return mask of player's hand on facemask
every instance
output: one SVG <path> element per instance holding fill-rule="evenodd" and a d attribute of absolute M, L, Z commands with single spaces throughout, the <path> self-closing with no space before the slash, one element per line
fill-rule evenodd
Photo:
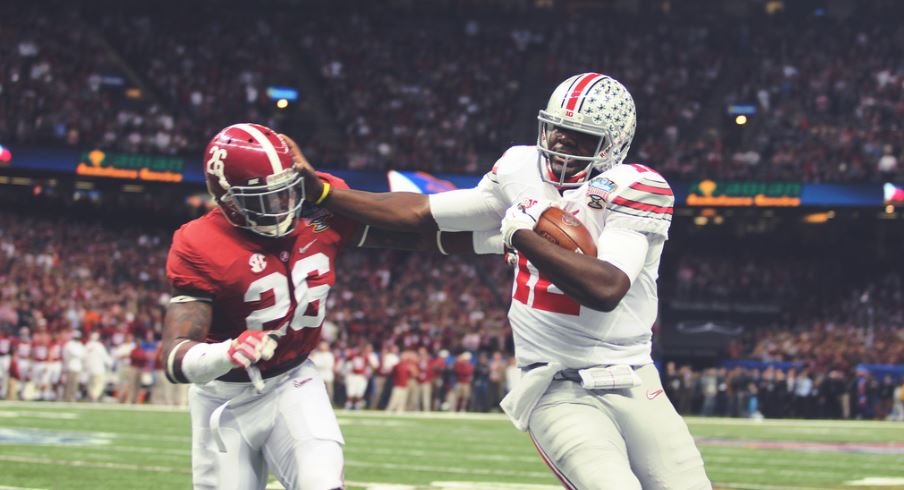
<path fill-rule="evenodd" d="M 520 230 L 533 230 L 539 220 L 540 215 L 550 207 L 554 205 L 553 202 L 545 199 L 537 199 L 527 198 L 511 206 L 507 211 L 502 221 L 501 230 L 505 245 L 512 249 L 516 248 L 512 245 L 512 239 L 515 233 Z"/>
<path fill-rule="evenodd" d="M 267 332 L 258 330 L 245 330 L 237 338 L 232 341 L 227 353 L 231 362 L 236 366 L 245 368 L 256 363 L 261 360 L 269 360 L 274 354 L 277 344 L 276 340 L 271 337 Z"/>
<path fill-rule="evenodd" d="M 279 137 L 284 140 L 291 151 L 296 170 L 303 176 L 305 180 L 304 184 L 307 200 L 314 201 L 323 193 L 323 183 L 320 177 L 316 173 L 315 169 L 306 158 L 295 141 L 285 134 L 280 134 Z"/>

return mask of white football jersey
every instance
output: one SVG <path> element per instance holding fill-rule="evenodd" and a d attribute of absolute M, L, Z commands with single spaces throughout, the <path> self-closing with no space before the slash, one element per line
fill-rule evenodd
<path fill-rule="evenodd" d="M 542 180 L 536 146 L 516 146 L 509 149 L 475 188 L 430 195 L 431 212 L 443 231 L 474 231 L 498 228 L 507 209 L 513 204 L 527 198 L 543 198 L 553 201 L 580 220 L 594 237 L 600 237 L 604 229 L 616 228 L 642 233 L 648 240 L 648 248 L 642 269 L 636 277 L 630 277 L 631 285 L 626 295 L 612 312 L 602 312 L 586 307 L 564 294 L 522 256 L 516 269 L 509 314 L 519 366 L 556 361 L 571 369 L 606 364 L 643 365 L 651 362 L 651 328 L 657 316 L 658 300 L 656 282 L 663 245 L 668 235 L 674 200 L 670 187 L 658 173 L 640 164 L 620 164 L 577 187 L 560 194 L 554 185 Z M 598 257 L 606 253 L 599 247 Z"/>

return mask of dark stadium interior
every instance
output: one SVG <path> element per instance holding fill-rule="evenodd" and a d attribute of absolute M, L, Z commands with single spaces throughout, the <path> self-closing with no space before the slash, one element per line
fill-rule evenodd
<path fill-rule="evenodd" d="M 173 229 L 205 211 L 205 189 L 198 183 L 167 184 L 84 177 L 14 166 L 16 153 L 38 150 L 88 150 L 173 156 L 199 168 L 204 145 L 218 129 L 237 121 L 256 121 L 297 137 L 312 163 L 327 170 L 420 170 L 440 174 L 483 175 L 506 147 L 536 141 L 536 112 L 552 87 L 566 75 L 600 69 L 620 80 L 635 94 L 639 126 L 628 160 L 649 164 L 671 181 L 773 181 L 846 186 L 904 182 L 904 3 L 892 0 L 858 2 L 856 10 L 825 10 L 823 1 L 790 2 L 774 15 L 753 8 L 768 2 L 731 2 L 749 10 L 734 14 L 720 2 L 634 2 L 635 12 L 608 2 L 550 11 L 526 2 L 443 1 L 424 6 L 419 2 L 284 1 L 265 11 L 247 2 L 34 2 L 0 5 L 0 145 L 13 149 L 13 166 L 0 161 L 0 330 L 13 337 L 27 329 L 99 331 L 111 351 L 129 335 L 158 340 L 169 290 L 163 268 Z M 668 392 L 682 414 L 824 418 L 886 418 L 904 361 L 904 209 L 882 206 L 730 207 L 678 206 L 659 276 L 660 315 L 653 346 Z M 368 343 L 378 352 L 387 347 L 475 353 L 473 411 L 498 410 L 513 342 L 506 315 L 511 269 L 498 257 L 465 258 L 348 250 L 329 301 L 327 338 L 337 358 Z M 300 97 L 280 109 L 267 94 L 268 87 L 295 87 Z M 456 374 L 450 360 L 433 408 L 440 408 Z M 741 126 L 729 107 L 745 106 L 751 112 Z M 343 405 L 342 376 L 337 375 L 336 404 Z M 869 370 L 864 365 L 898 366 L 896 371 Z M 154 370 L 154 345 L 142 362 Z M 789 372 L 812 383 L 789 384 Z"/>

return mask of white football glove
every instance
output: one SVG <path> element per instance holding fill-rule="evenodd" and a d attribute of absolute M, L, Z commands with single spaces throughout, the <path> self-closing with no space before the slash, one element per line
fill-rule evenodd
<path fill-rule="evenodd" d="M 515 248 L 512 244 L 512 239 L 516 231 L 525 229 L 529 230 L 533 230 L 539 219 L 540 215 L 550 207 L 554 205 L 552 201 L 541 199 L 535 199 L 527 198 L 513 205 L 507 210 L 502 222 L 501 231 L 505 244 L 511 248 Z"/>

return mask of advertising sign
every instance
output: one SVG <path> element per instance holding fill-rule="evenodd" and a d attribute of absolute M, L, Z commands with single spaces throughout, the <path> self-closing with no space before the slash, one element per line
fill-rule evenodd
<path fill-rule="evenodd" d="M 184 161 L 178 157 L 154 156 L 138 154 L 109 153 L 96 149 L 83 153 L 76 167 L 75 174 L 90 177 L 100 177 L 176 183 L 182 182 Z"/>
<path fill-rule="evenodd" d="M 802 183 L 786 182 L 725 181 L 706 180 L 690 183 L 686 202 L 687 206 L 741 206 L 748 207 L 752 206 L 769 207 L 796 207 L 801 205 Z"/>

